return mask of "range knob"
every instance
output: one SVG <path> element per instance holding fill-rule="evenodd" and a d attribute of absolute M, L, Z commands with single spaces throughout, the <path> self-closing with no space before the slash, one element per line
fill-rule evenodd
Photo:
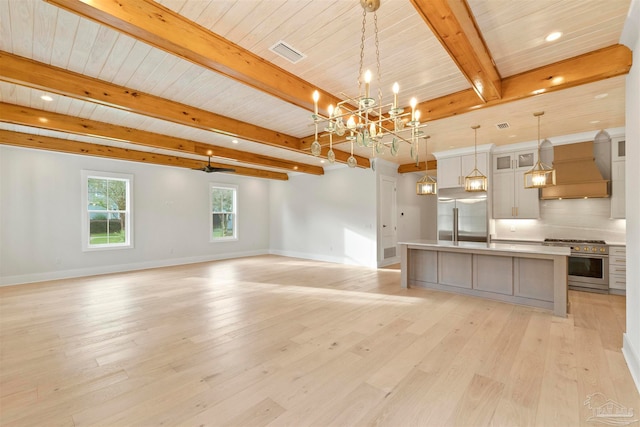
<path fill-rule="evenodd" d="M 575 251 L 579 251 L 582 249 L 578 246 L 571 248 L 575 250 Z"/>
<path fill-rule="evenodd" d="M 606 251 L 605 248 L 600 248 L 600 252 L 605 252 Z"/>
<path fill-rule="evenodd" d="M 589 248 L 585 246 L 583 249 L 585 251 L 589 251 Z"/>
<path fill-rule="evenodd" d="M 597 252 L 597 248 L 596 247 L 592 247 L 591 250 L 593 252 Z"/>

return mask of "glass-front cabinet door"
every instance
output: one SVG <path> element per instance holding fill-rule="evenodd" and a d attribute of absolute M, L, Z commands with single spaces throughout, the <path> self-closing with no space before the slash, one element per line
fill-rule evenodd
<path fill-rule="evenodd" d="M 494 162 L 494 172 L 504 172 L 510 170 L 525 169 L 529 170 L 533 167 L 536 160 L 536 153 L 533 149 L 528 151 L 526 151 L 511 153 L 497 154 L 493 156 Z"/>
<path fill-rule="evenodd" d="M 512 169 L 512 155 L 510 154 L 505 154 L 503 155 L 498 155 L 494 156 L 494 170 L 497 171 L 506 171 Z"/>
<path fill-rule="evenodd" d="M 517 167 L 518 169 L 522 168 L 526 168 L 529 169 L 533 167 L 535 162 L 535 153 L 533 152 L 525 152 L 521 153 L 517 153 Z"/>

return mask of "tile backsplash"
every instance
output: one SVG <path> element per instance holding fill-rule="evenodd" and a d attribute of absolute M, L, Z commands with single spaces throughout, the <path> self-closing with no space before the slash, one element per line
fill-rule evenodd
<path fill-rule="evenodd" d="M 492 235 L 493 239 L 522 240 L 542 240 L 546 238 L 585 239 L 604 240 L 608 243 L 625 243 L 626 219 L 610 219 L 610 198 L 595 198 L 593 199 L 546 200 L 540 200 L 540 219 L 534 220 L 520 220 L 516 219 L 494 220 Z"/>

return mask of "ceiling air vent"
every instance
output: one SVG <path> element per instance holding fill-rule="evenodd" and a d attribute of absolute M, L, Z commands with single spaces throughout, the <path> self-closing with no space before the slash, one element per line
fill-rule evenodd
<path fill-rule="evenodd" d="M 510 128 L 510 126 L 508 122 L 504 122 L 496 124 L 496 127 L 501 130 Z"/>
<path fill-rule="evenodd" d="M 306 56 L 285 42 L 281 40 L 269 48 L 270 50 L 294 64 L 305 58 Z"/>

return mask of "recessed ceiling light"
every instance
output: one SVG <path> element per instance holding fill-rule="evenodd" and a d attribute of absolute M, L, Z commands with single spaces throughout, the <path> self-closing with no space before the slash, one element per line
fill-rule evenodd
<path fill-rule="evenodd" d="M 602 99 L 608 96 L 608 93 L 600 93 L 602 94 L 597 94 L 599 95 L 594 96 L 594 99 Z"/>
<path fill-rule="evenodd" d="M 43 95 L 39 97 L 41 98 L 41 99 L 45 101 L 49 102 L 53 101 L 53 98 L 51 96 L 47 95 Z"/>
<path fill-rule="evenodd" d="M 294 170 L 298 170 L 298 166 L 294 166 L 293 169 Z"/>
<path fill-rule="evenodd" d="M 549 42 L 554 41 L 558 39 L 562 36 L 562 32 L 557 32 L 557 31 L 549 34 L 545 37 L 545 41 Z"/>
<path fill-rule="evenodd" d="M 238 140 L 235 139 L 233 140 L 232 141 L 233 144 L 238 144 Z"/>
<path fill-rule="evenodd" d="M 564 82 L 564 77 L 560 76 L 559 76 L 552 78 L 552 84 L 556 84 L 554 85 L 560 84 Z"/>
<path fill-rule="evenodd" d="M 324 164 L 326 162 L 324 161 L 326 160 L 322 159 L 321 158 L 320 163 Z"/>
<path fill-rule="evenodd" d="M 534 90 L 532 93 L 532 94 L 537 95 L 545 92 L 547 90 L 545 89 L 537 89 L 539 90 Z"/>
<path fill-rule="evenodd" d="M 49 122 L 48 121 L 48 119 L 43 117 L 40 117 L 38 120 L 43 123 Z"/>
<path fill-rule="evenodd" d="M 589 122 L 591 124 L 595 124 L 600 123 L 600 120 L 593 120 Z"/>

